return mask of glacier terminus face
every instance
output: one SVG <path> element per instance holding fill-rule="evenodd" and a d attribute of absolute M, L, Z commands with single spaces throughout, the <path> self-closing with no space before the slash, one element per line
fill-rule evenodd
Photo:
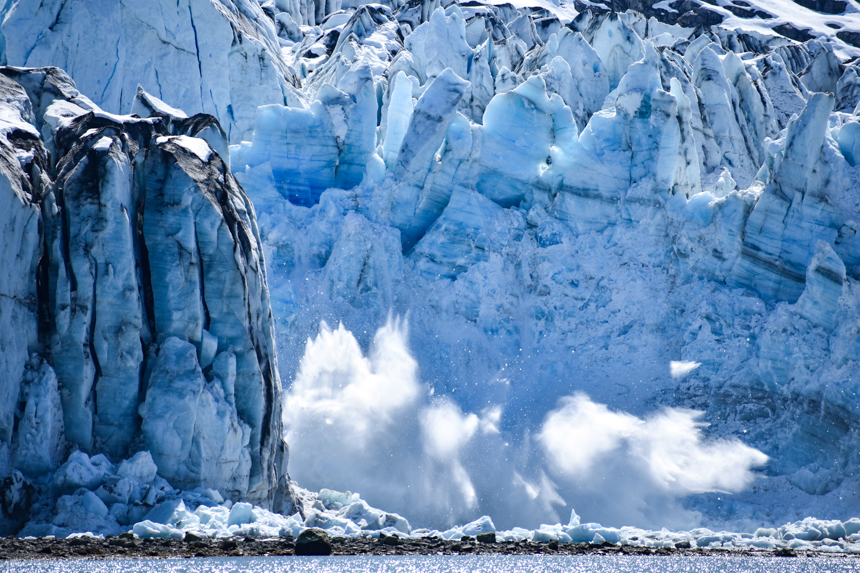
<path fill-rule="evenodd" d="M 755 531 L 768 547 L 836 540 L 846 552 L 859 534 L 860 405 L 860 8 L 851 3 L 828 15 L 801 2 L 638 3 L 643 11 L 620 11 L 614 2 L 516 2 L 213 0 L 113 4 L 17 1 L 0 7 L 0 390 L 0 470 L 4 533 L 64 536 L 76 531 L 162 536 L 201 534 L 295 535 L 310 526 L 348 535 L 469 535 L 498 528 L 501 538 L 632 544 L 642 528 L 691 530 L 689 544 L 746 543 L 702 528 Z"/>

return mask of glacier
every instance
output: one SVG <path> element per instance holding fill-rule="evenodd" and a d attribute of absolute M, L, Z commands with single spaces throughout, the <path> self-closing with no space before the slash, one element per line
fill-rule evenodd
<path fill-rule="evenodd" d="M 780 15 L 765 3 L 640 3 L 641 13 L 604 2 L 491 3 L 192 0 L 175 6 L 46 2 L 17 1 L 0 7 L 0 129 L 6 202 L 0 241 L 0 468 L 4 531 L 63 536 L 79 531 L 150 536 L 293 535 L 310 526 L 345 535 L 469 535 L 500 526 L 500 538 L 709 546 L 856 549 L 860 319 L 860 32 L 860 11 L 849 3 L 837 17 L 779 0 Z"/>

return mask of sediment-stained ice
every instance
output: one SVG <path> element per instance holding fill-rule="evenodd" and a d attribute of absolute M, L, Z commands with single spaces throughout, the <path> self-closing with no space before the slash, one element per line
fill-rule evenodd
<path fill-rule="evenodd" d="M 253 207 L 207 139 L 226 151 L 226 137 L 213 117 L 166 116 L 168 109 L 142 91 L 137 95 L 155 110 L 151 118 L 108 114 L 79 93 L 68 76 L 58 68 L 1 68 L 4 178 L 10 212 L 2 222 L 4 265 L 16 273 L 3 273 L 3 359 L 2 466 L 5 475 L 18 470 L 29 480 L 37 480 L 43 496 L 62 495 L 56 505 L 55 526 L 76 529 L 81 508 L 97 516 L 101 529 L 119 527 L 102 504 L 129 497 L 124 476 L 103 484 L 104 468 L 143 449 L 151 451 L 163 475 L 184 488 L 206 487 L 284 511 L 292 508 L 281 427 L 278 373 L 265 268 Z M 76 492 L 81 486 L 92 490 L 82 497 Z"/>

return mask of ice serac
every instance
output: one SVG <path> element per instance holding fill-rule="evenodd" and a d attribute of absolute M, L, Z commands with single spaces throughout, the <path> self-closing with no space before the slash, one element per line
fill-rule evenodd
<path fill-rule="evenodd" d="M 844 263 L 827 243 L 819 241 L 816 246 L 815 254 L 806 271 L 806 282 L 804 290 L 796 304 L 797 312 L 812 322 L 829 330 L 835 326 L 840 297 L 843 295 L 843 288 L 846 277 L 846 272 Z"/>
<path fill-rule="evenodd" d="M 249 489 L 249 477 L 251 473 L 251 458 L 248 447 L 252 432 L 250 427 L 239 419 L 233 403 L 235 388 L 215 376 L 209 382 L 202 372 L 194 344 L 171 336 L 160 347 L 154 362 L 145 401 L 140 405 L 144 443 L 151 453 L 160 473 L 176 486 L 192 489 L 203 484 L 234 497 L 242 497 Z"/>
<path fill-rule="evenodd" d="M 131 161 L 139 142 L 131 141 L 131 151 L 122 150 L 121 131 L 105 125 L 98 135 L 94 134 L 66 153 L 61 144 L 59 152 L 65 154 L 58 164 L 57 189 L 46 196 L 47 212 L 45 218 L 46 238 L 52 254 L 49 272 L 49 295 L 54 309 L 51 347 L 55 368 L 64 390 L 63 410 L 68 439 L 89 452 L 98 441 L 98 449 L 115 456 L 124 454 L 134 437 L 138 388 L 129 380 L 139 380 L 143 358 L 141 342 L 143 322 L 133 231 L 137 215 L 133 190 Z"/>
<path fill-rule="evenodd" d="M 519 205 L 521 201 L 548 193 L 548 185 L 543 175 L 553 162 L 551 150 L 554 146 L 563 149 L 576 142 L 577 130 L 571 111 L 557 94 L 549 95 L 542 77 L 533 76 L 510 92 L 497 95 L 490 103 L 485 112 L 482 126 L 475 129 L 470 176 L 471 182 L 479 192 L 504 207 Z"/>
<path fill-rule="evenodd" d="M 690 103 L 677 80 L 671 80 L 671 92 L 663 91 L 658 72 L 650 64 L 639 63 L 632 65 L 616 90 L 608 97 L 615 106 L 596 113 L 569 153 L 559 155 L 553 166 L 558 191 L 549 207 L 549 212 L 579 233 L 602 230 L 623 220 L 638 221 L 651 216 L 673 194 L 692 195 L 700 189 L 699 161 L 691 120 Z"/>
<path fill-rule="evenodd" d="M 454 278 L 477 263 L 487 261 L 494 254 L 501 254 L 505 247 L 521 238 L 525 225 L 525 220 L 518 212 L 502 208 L 476 191 L 456 190 L 442 214 L 415 247 L 411 256 L 420 270 L 432 276 Z"/>
<path fill-rule="evenodd" d="M 591 43 L 607 70 L 610 89 L 615 89 L 629 66 L 644 56 L 644 47 L 641 39 L 617 14 L 612 13 L 604 18 L 592 36 Z"/>
<path fill-rule="evenodd" d="M 414 33 L 408 36 L 405 45 L 413 54 L 419 67 L 422 83 L 432 80 L 448 68 L 463 79 L 467 79 L 473 51 L 466 41 L 465 25 L 462 14 L 457 7 L 448 14 L 441 6 L 433 12 L 428 21 L 417 28 Z"/>
<path fill-rule="evenodd" d="M 827 196 L 827 187 L 812 172 L 818 166 L 823 167 L 822 156 L 829 116 L 834 104 L 833 97 L 825 94 L 813 94 L 801 115 L 788 127 L 783 151 L 773 160 L 772 177 L 752 211 L 745 225 L 743 247 L 732 272 L 731 282 L 751 288 L 770 299 L 796 301 L 804 288 L 807 266 L 819 240 L 833 245 L 845 217 Z"/>
<path fill-rule="evenodd" d="M 293 507 L 286 471 L 287 449 L 281 434 L 280 387 L 265 267 L 253 206 L 213 147 L 227 148 L 223 132 L 212 117 L 172 115 L 150 95 L 139 96 L 159 108 L 148 118 L 109 115 L 78 94 L 71 79 L 58 69 L 0 68 L 3 173 L 11 211 L 3 214 L 4 266 L 17 272 L 1 275 L 4 326 L 0 336 L 17 336 L 3 351 L 3 410 L 0 420 L 4 469 L 18 468 L 32 477 L 55 470 L 70 447 L 93 454 L 104 453 L 116 460 L 132 455 L 141 446 L 153 453 L 161 475 L 189 488 L 201 486 L 219 489 L 228 495 L 288 511 Z M 167 439 L 176 415 L 192 430 L 174 429 L 175 439 Z M 52 141 L 50 152 L 41 144 L 44 134 Z"/>
<path fill-rule="evenodd" d="M 567 28 L 563 28 L 557 35 L 558 43 L 555 57 L 560 57 L 570 68 L 571 79 L 569 89 L 558 92 L 572 111 L 580 127 L 584 127 L 592 115 L 601 109 L 604 100 L 609 92 L 609 76 L 604 64 L 594 49 L 587 43 L 579 32 L 570 32 Z M 549 49 L 554 45 L 550 42 L 545 49 Z M 551 65 L 554 69 L 557 64 L 553 61 Z"/>
<path fill-rule="evenodd" d="M 149 271 L 153 299 L 162 302 L 153 309 L 155 330 L 159 336 L 176 337 L 196 345 L 200 365 L 203 369 L 226 353 L 225 360 L 235 359 L 235 373 L 220 382 L 233 392 L 224 396 L 250 429 L 251 458 L 249 494 L 265 495 L 282 463 L 276 456 L 285 456 L 280 431 L 278 396 L 280 392 L 264 263 L 250 201 L 226 169 L 225 165 L 203 140 L 180 136 L 159 138 L 144 160 L 142 178 L 147 200 L 142 224 L 143 238 L 147 246 Z M 218 457 L 210 452 L 208 463 L 217 463 Z"/>
<path fill-rule="evenodd" d="M 246 0 L 225 1 L 185 0 L 174 5 L 142 4 L 137 2 L 91 3 L 70 3 L 58 0 L 34 4 L 27 2 L 7 3 L 0 12 L 3 22 L 0 30 L 6 45 L 0 63 L 15 66 L 56 66 L 65 70 L 76 83 L 79 89 L 105 110 L 115 113 L 129 113 L 140 83 L 149 92 L 173 106 L 191 113 L 206 113 L 220 118 L 231 141 L 238 142 L 252 135 L 256 107 L 264 104 L 302 100 L 295 88 L 298 83 L 292 70 L 283 60 L 274 22 L 265 15 L 257 2 Z"/>
<path fill-rule="evenodd" d="M 743 186 L 749 185 L 758 167 L 754 158 L 752 158 L 737 118 L 737 92 L 730 84 L 719 56 L 712 46 L 705 46 L 695 59 L 692 81 L 701 92 L 701 101 L 710 120 L 713 137 L 721 152 L 721 164 L 730 169 L 738 182 Z"/>
<path fill-rule="evenodd" d="M 458 106 L 470 84 L 450 69 L 446 69 L 432 81 L 416 104 L 394 163 L 394 177 L 397 183 L 391 217 L 392 225 L 400 230 L 405 251 L 411 248 L 439 215 L 450 197 L 451 190 L 425 184 L 435 160 L 435 156 L 446 137 L 449 126 Z M 447 157 L 440 157 L 439 162 L 451 160 Z"/>
<path fill-rule="evenodd" d="M 362 181 L 376 146 L 376 123 L 378 104 L 371 69 L 365 64 L 357 63 L 345 74 L 336 87 L 326 83 L 320 90 L 315 101 L 308 108 L 299 108 L 270 105 L 260 107 L 257 111 L 257 123 L 253 144 L 243 145 L 236 155 L 237 168 L 254 167 L 268 162 L 276 179 L 278 190 L 284 197 L 297 204 L 312 205 L 318 202 L 321 192 L 330 187 L 353 187 Z"/>

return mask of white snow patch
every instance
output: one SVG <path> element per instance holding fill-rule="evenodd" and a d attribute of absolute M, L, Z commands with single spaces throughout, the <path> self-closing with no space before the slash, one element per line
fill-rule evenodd
<path fill-rule="evenodd" d="M 157 138 L 156 143 L 160 145 L 169 141 L 173 141 L 194 154 L 204 162 L 208 162 L 211 155 L 212 151 L 208 143 L 203 139 L 181 135 L 179 136 L 161 136 Z"/>
<path fill-rule="evenodd" d="M 108 151 L 113 143 L 113 139 L 106 136 L 102 136 L 96 143 L 93 147 L 94 150 L 101 151 Z"/>

